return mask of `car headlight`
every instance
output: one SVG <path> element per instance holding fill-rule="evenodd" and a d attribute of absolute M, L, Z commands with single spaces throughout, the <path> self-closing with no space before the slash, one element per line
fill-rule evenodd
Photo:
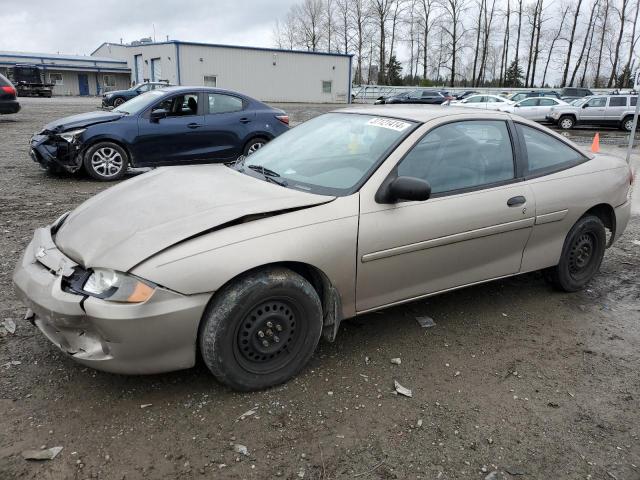
<path fill-rule="evenodd" d="M 87 129 L 76 129 L 78 130 L 73 130 L 65 132 L 58 134 L 59 137 L 70 143 L 74 142 L 77 138 L 77 137 L 83 133 Z"/>
<path fill-rule="evenodd" d="M 88 294 L 95 297 L 115 302 L 134 303 L 141 303 L 149 299 L 155 291 L 156 287 L 133 276 L 109 269 L 95 268 L 82 287 L 83 291 Z"/>

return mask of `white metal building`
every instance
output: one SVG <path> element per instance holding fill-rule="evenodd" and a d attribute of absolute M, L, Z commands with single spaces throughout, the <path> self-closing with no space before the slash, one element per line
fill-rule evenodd
<path fill-rule="evenodd" d="M 350 103 L 351 95 L 351 55 L 328 53 L 184 42 L 172 40 L 167 42 L 122 44 L 105 43 L 95 50 L 92 55 L 125 61 L 131 72 L 131 81 L 136 82 L 165 80 L 174 85 L 211 86 L 238 91 L 263 101 L 278 102 Z"/>
<path fill-rule="evenodd" d="M 43 69 L 45 82 L 54 84 L 53 95 L 96 95 L 101 94 L 105 91 L 116 90 L 130 87 L 131 71 L 126 61 L 96 56 L 62 55 L 58 54 L 0 51 L 0 74 L 7 75 L 9 69 L 17 64 L 37 65 Z"/>

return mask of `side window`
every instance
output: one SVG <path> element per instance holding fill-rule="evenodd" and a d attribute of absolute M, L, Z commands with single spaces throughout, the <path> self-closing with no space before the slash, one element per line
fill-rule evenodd
<path fill-rule="evenodd" d="M 478 103 L 482 102 L 483 97 L 481 96 L 474 96 L 467 99 L 466 103 Z"/>
<path fill-rule="evenodd" d="M 554 100 L 550 98 L 541 98 L 539 101 L 539 105 L 542 106 L 552 106 L 557 105 L 557 102 Z"/>
<path fill-rule="evenodd" d="M 627 97 L 610 97 L 609 100 L 609 107 L 626 107 L 627 101 Z"/>
<path fill-rule="evenodd" d="M 501 121 L 463 121 L 440 126 L 429 132 L 409 153 L 398 166 L 398 175 L 422 178 L 430 183 L 433 194 L 447 192 L 493 184 L 514 178 L 514 169 L 513 156 L 510 138 L 505 122 Z"/>
<path fill-rule="evenodd" d="M 148 84 L 144 84 L 138 88 L 138 90 L 141 94 L 142 93 L 146 92 L 150 90 L 150 85 Z"/>
<path fill-rule="evenodd" d="M 153 107 L 152 111 L 163 109 L 168 112 L 168 117 L 186 116 L 197 115 L 198 111 L 198 94 L 194 93 L 192 94 L 184 94 L 169 98 L 162 101 Z"/>
<path fill-rule="evenodd" d="M 637 97 L 630 97 L 630 106 L 634 106 L 634 108 L 637 104 L 637 98 L 639 97 L 635 96 Z"/>
<path fill-rule="evenodd" d="M 237 97 L 223 94 L 218 94 L 208 93 L 208 101 L 209 113 L 212 114 L 226 113 L 239 111 L 243 109 L 243 103 L 241 99 Z"/>
<path fill-rule="evenodd" d="M 583 161 L 586 158 L 578 152 L 561 141 L 537 129 L 517 123 L 517 129 L 524 139 L 524 142 L 527 154 L 528 165 L 527 174 L 538 174 L 570 167 Z"/>
<path fill-rule="evenodd" d="M 529 98 L 529 99 L 522 101 L 519 105 L 522 107 L 529 107 L 536 106 L 538 103 L 538 99 L 536 98 Z"/>
<path fill-rule="evenodd" d="M 598 97 L 592 99 L 588 101 L 586 105 L 588 108 L 599 107 L 604 107 L 606 104 L 607 99 L 604 97 Z"/>

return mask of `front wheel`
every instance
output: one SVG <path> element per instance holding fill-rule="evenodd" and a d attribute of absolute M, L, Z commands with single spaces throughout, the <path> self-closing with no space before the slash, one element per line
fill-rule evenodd
<path fill-rule="evenodd" d="M 604 224 L 597 216 L 587 215 L 578 220 L 569 232 L 565 240 L 560 260 L 557 266 L 547 269 L 545 277 L 556 287 L 567 292 L 573 292 L 583 289 L 592 279 L 599 270 L 604 254 L 606 243 L 606 234 Z"/>
<path fill-rule="evenodd" d="M 128 156 L 125 150 L 120 146 L 112 142 L 100 142 L 88 149 L 85 154 L 84 159 L 84 167 L 88 174 L 93 178 L 100 181 L 113 181 L 118 180 L 125 175 L 128 165 Z"/>
<path fill-rule="evenodd" d="M 575 120 L 572 117 L 568 116 L 564 116 L 559 119 L 558 124 L 559 127 L 564 130 L 569 130 L 573 128 L 575 124 Z"/>
<path fill-rule="evenodd" d="M 218 380 L 236 390 L 247 391 L 262 389 L 285 382 L 298 373 L 311 357 L 318 343 L 322 328 L 322 310 L 319 297 L 312 285 L 300 275 L 285 268 L 274 267 L 245 274 L 218 292 L 204 313 L 199 335 L 200 352 L 206 365 Z"/>
<path fill-rule="evenodd" d="M 115 109 L 124 103 L 125 103 L 125 100 L 123 98 L 119 97 L 115 99 L 114 98 L 113 105 Z"/>

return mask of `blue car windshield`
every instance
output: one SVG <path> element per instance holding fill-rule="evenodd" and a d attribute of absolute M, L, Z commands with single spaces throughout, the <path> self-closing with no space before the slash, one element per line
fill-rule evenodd
<path fill-rule="evenodd" d="M 160 90 L 153 90 L 135 97 L 116 108 L 112 111 L 128 114 L 135 114 L 144 110 L 156 102 L 161 97 L 167 93 Z"/>
<path fill-rule="evenodd" d="M 244 163 L 239 163 L 236 168 L 250 175 L 264 176 L 266 180 L 288 187 L 315 193 L 340 196 L 349 194 L 360 186 L 377 167 L 382 160 L 414 129 L 416 124 L 410 121 L 371 115 L 343 113 L 329 113 L 315 118 L 293 128 L 247 157 Z"/>

